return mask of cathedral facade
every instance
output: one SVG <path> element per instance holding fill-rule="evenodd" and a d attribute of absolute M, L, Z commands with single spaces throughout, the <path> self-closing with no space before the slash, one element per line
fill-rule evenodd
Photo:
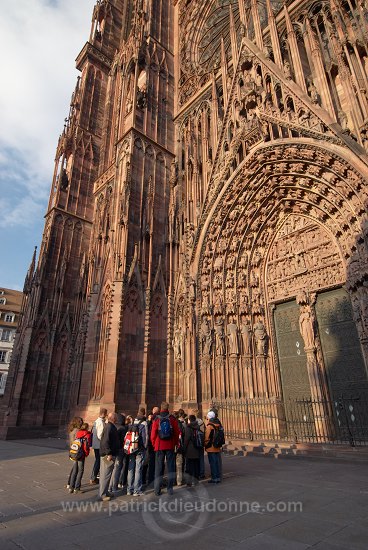
<path fill-rule="evenodd" d="M 152 406 L 167 398 L 173 408 L 204 409 L 215 403 L 223 412 L 228 432 L 267 435 L 286 437 L 293 404 L 307 401 L 315 438 L 322 442 L 332 437 L 337 403 L 346 398 L 358 400 L 367 397 L 368 336 L 368 8 L 365 0 L 97 0 L 94 10 L 90 37 L 76 60 L 81 74 L 72 97 L 69 115 L 58 143 L 54 175 L 39 258 L 34 257 L 25 281 L 25 299 L 3 406 L 3 435 L 9 437 L 22 427 L 35 433 L 57 431 L 74 413 L 93 420 L 100 406 L 134 413 L 139 405 Z M 247 426 L 238 422 L 244 403 L 255 412 Z"/>

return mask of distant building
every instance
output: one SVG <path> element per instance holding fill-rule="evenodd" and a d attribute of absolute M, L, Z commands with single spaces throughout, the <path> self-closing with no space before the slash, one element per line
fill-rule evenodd
<path fill-rule="evenodd" d="M 22 303 L 23 293 L 15 290 L 0 288 L 0 396 L 4 394 L 10 360 L 13 348 L 16 331 L 19 321 L 19 317 Z"/>

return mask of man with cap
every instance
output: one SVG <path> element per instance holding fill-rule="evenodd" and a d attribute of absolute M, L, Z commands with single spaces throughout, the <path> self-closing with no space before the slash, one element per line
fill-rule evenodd
<path fill-rule="evenodd" d="M 221 482 L 220 457 L 221 452 L 222 448 L 214 447 L 213 442 L 215 434 L 215 430 L 222 426 L 220 422 L 216 416 L 215 412 L 209 410 L 207 417 L 208 422 L 206 427 L 205 436 L 205 441 L 204 445 L 207 452 L 211 473 L 211 478 L 207 483 L 217 484 Z"/>

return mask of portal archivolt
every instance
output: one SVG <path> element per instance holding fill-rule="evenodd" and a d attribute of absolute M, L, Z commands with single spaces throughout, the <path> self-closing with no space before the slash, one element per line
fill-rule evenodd
<path fill-rule="evenodd" d="M 199 357 L 202 400 L 229 397 L 280 397 L 280 386 L 275 349 L 272 309 L 277 301 L 295 297 L 299 300 L 302 315 L 311 306 L 311 294 L 344 284 L 351 290 L 351 299 L 357 301 L 355 315 L 360 335 L 367 336 L 359 312 L 364 306 L 356 281 L 364 279 L 368 256 L 368 248 L 363 228 L 366 224 L 366 208 L 368 203 L 366 173 L 345 160 L 343 151 L 338 155 L 335 148 L 321 148 L 311 140 L 296 144 L 291 141 L 263 147 L 246 160 L 223 190 L 199 241 L 197 281 L 197 349 Z"/>

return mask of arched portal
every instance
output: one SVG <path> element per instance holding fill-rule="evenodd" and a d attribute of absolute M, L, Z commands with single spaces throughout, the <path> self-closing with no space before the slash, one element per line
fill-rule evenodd
<path fill-rule="evenodd" d="M 360 384 L 362 391 L 367 391 L 367 324 L 364 320 L 363 282 L 367 276 L 368 247 L 365 232 L 368 199 L 367 190 L 367 170 L 363 163 L 347 161 L 345 150 L 326 144 L 321 147 L 315 140 L 286 140 L 261 147 L 247 158 L 223 187 L 205 213 L 196 250 L 192 258 L 192 273 L 197 283 L 196 305 L 197 317 L 196 351 L 198 360 L 199 399 L 205 407 L 213 401 L 251 399 L 269 403 L 273 408 L 269 416 L 276 415 L 286 387 L 287 369 L 283 378 L 280 362 L 282 355 L 281 326 L 290 313 L 284 304 L 293 303 L 294 310 L 292 323 L 298 332 L 300 354 L 304 357 L 305 396 L 321 400 L 331 397 L 331 381 L 327 372 L 325 356 L 332 353 L 328 343 L 324 346 L 318 327 L 320 311 L 326 309 L 326 292 L 334 290 L 335 307 L 351 311 L 345 321 L 355 335 L 355 352 L 360 364 L 356 387 Z M 292 344 L 292 339 L 285 344 L 288 349 Z"/>

